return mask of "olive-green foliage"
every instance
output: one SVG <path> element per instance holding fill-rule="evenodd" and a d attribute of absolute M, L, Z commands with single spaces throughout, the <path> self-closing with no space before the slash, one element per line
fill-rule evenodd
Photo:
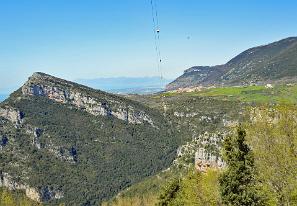
<path fill-rule="evenodd" d="M 244 126 L 247 128 L 247 140 L 253 150 L 256 168 L 258 171 L 253 177 L 255 182 L 262 182 L 256 188 L 266 205 L 277 205 L 281 194 L 285 194 L 287 201 L 292 205 L 296 204 L 297 196 L 296 175 L 297 162 L 292 152 L 293 145 L 297 146 L 296 133 L 296 111 L 295 106 L 288 106 L 289 105 L 297 102 L 297 85 L 274 85 L 274 88 L 266 88 L 262 86 L 231 87 L 207 89 L 200 92 L 184 93 L 167 93 L 161 99 L 161 95 L 143 96 L 132 96 L 132 99 L 144 102 L 154 108 L 159 107 L 162 111 L 161 102 L 165 101 L 167 108 L 167 118 L 176 123 L 179 135 L 185 140 L 191 137 L 191 134 L 203 131 L 224 130 L 224 126 L 220 125 L 222 121 L 222 117 L 233 120 L 239 119 L 239 112 L 252 103 L 258 105 L 266 104 L 259 108 L 264 111 L 256 110 L 253 112 L 264 118 Z M 176 111 L 186 113 L 197 112 L 200 116 L 205 115 L 218 118 L 213 124 L 199 121 L 197 117 L 176 117 L 172 114 Z M 164 184 L 164 181 L 158 183 L 158 178 L 155 176 L 142 182 L 140 195 L 153 188 L 154 192 L 157 188 L 151 186 Z M 271 103 L 286 104 L 287 106 L 282 106 L 277 108 L 282 108 L 282 123 L 277 125 L 269 123 L 272 116 L 279 116 L 280 111 L 277 112 L 270 106 L 265 103 Z M 133 184 L 130 196 L 136 195 L 139 187 Z M 242 123 L 250 119 L 250 112 L 246 117 L 241 119 Z M 283 185 L 283 192 L 277 192 L 276 188 Z M 296 143 L 292 144 L 292 136 Z M 175 176 L 171 173 L 171 178 Z M 291 152 L 288 152 L 290 146 Z M 170 179 L 169 175 L 166 179 Z M 295 113 L 295 119 L 293 118 Z"/>
<path fill-rule="evenodd" d="M 219 191 L 219 179 L 220 171 L 216 169 L 209 169 L 208 171 L 201 176 L 201 181 L 198 183 L 200 183 L 198 186 L 198 198 L 200 205 L 210 206 L 221 205 L 221 199 Z"/>
<path fill-rule="evenodd" d="M 0 188 L 0 205 L 3 206 L 40 206 L 42 205 L 29 199 L 25 196 L 25 194 L 20 191 L 10 191 L 6 189 L 2 188 Z"/>
<path fill-rule="evenodd" d="M 181 96 L 166 97 L 165 100 L 167 107 L 167 119 L 172 122 L 177 130 L 177 134 L 182 140 L 180 144 L 186 144 L 184 143 L 193 140 L 193 134 L 199 135 L 197 134 L 202 134 L 207 131 L 208 132 L 220 131 L 222 132 L 226 130 L 224 125 L 223 120 L 230 120 L 238 118 L 238 114 L 242 107 L 240 102 L 232 101 L 221 99 L 217 99 L 210 97 L 189 96 L 179 95 Z M 184 116 L 176 116 L 181 113 Z M 205 119 L 201 118 L 205 116 Z"/>
<path fill-rule="evenodd" d="M 4 104 L 21 110 L 25 115 L 23 127 L 16 129 L 9 123 L 0 124 L 1 130 L 7 135 L 9 142 L 0 153 L 1 170 L 15 177 L 25 177 L 21 180 L 36 188 L 43 188 L 44 186 L 64 192 L 64 199 L 48 202 L 49 204 L 56 205 L 64 202 L 68 205 L 78 205 L 82 204 L 93 205 L 110 198 L 118 192 L 148 176 L 152 175 L 168 167 L 174 158 L 177 145 L 177 139 L 170 125 L 159 112 L 134 102 L 134 104 L 151 116 L 156 127 L 153 127 L 147 123 L 141 124 L 128 124 L 124 121 L 111 117 L 94 116 L 68 105 L 63 105 L 42 97 L 30 97 L 19 99 L 21 95 L 17 90 Z M 40 138 L 41 149 L 37 149 L 32 143 L 34 136 L 26 133 L 25 125 L 31 125 L 44 131 Z M 75 148 L 77 152 L 77 162 L 71 162 L 62 160 L 49 150 L 54 144 L 59 154 L 69 154 L 71 148 Z M 15 161 L 20 165 L 12 164 L 7 164 Z M 131 100 L 127 100 L 129 104 L 133 104 Z"/>
<path fill-rule="evenodd" d="M 128 96 L 131 98 L 149 105 L 153 108 L 159 108 L 160 112 L 164 112 L 164 108 L 161 106 L 164 101 L 166 105 L 166 117 L 174 126 L 176 134 L 180 137 L 180 145 L 186 144 L 187 142 L 192 140 L 193 136 L 197 136 L 206 132 L 212 133 L 214 131 L 225 131 L 226 129 L 223 124 L 223 120 L 234 120 L 238 118 L 242 106 L 240 102 L 226 100 L 224 99 L 216 99 L 212 97 L 207 97 L 193 96 L 185 94 L 179 94 L 171 96 L 152 95 L 150 96 L 138 96 L 140 95 Z M 129 190 L 125 190 L 120 193 L 120 196 L 129 197 L 135 197 L 140 196 L 143 194 L 156 194 L 160 193 L 160 188 L 170 179 L 180 176 L 186 177 L 188 172 L 182 172 L 183 168 L 170 167 L 170 171 L 163 173 L 158 173 L 158 175 L 148 178 L 135 185 L 132 185 Z M 205 205 L 207 201 L 211 205 L 217 205 L 209 202 L 215 202 L 219 200 L 218 186 L 208 187 L 210 192 L 212 187 L 216 192 L 213 191 L 204 195 L 201 191 L 199 192 L 201 200 L 197 201 L 200 205 Z M 210 152 L 215 154 L 219 153 L 218 148 L 206 147 Z M 185 160 L 185 164 L 194 164 L 194 155 L 190 158 Z M 183 113 L 185 116 L 176 116 L 174 112 Z M 209 183 L 212 180 L 218 182 L 217 178 L 209 178 Z M 202 116 L 211 118 L 209 120 L 201 119 Z M 210 177 L 211 172 L 206 175 Z M 218 174 L 218 172 L 214 172 L 213 174 Z M 210 201 L 212 196 L 214 200 Z M 203 178 L 207 177 L 203 174 Z M 195 114 L 192 117 L 191 114 Z M 203 200 L 204 197 L 207 200 Z"/>
<path fill-rule="evenodd" d="M 238 128 L 237 135 L 225 138 L 223 145 L 223 157 L 227 165 L 227 169 L 223 172 L 220 178 L 220 190 L 222 199 L 224 204 L 237 206 L 238 205 L 243 205 L 247 206 L 252 205 L 261 205 L 260 197 L 258 194 L 255 169 L 254 162 L 254 158 L 252 152 L 250 148 L 246 142 L 246 132 L 242 128 Z"/>
<path fill-rule="evenodd" d="M 132 185 L 128 188 L 122 191 L 118 194 L 112 199 L 107 202 L 103 203 L 106 205 L 111 206 L 125 205 L 142 206 L 146 205 L 150 206 L 155 204 L 157 202 L 157 198 L 161 189 L 162 189 L 165 184 L 167 184 L 168 179 L 171 179 L 176 176 L 175 171 L 171 170 L 168 170 L 160 172 L 157 174 L 144 179 L 138 183 Z"/>
<path fill-rule="evenodd" d="M 210 169 L 205 173 L 200 173 L 194 169 L 190 169 L 187 175 L 183 176 L 183 178 L 179 179 L 176 178 L 168 182 L 160 192 L 158 200 L 159 200 L 157 205 L 164 206 L 215 206 L 221 204 L 219 193 L 219 186 L 218 182 L 219 172 L 218 170 Z"/>
<path fill-rule="evenodd" d="M 173 179 L 163 188 L 159 196 L 159 200 L 157 204 L 159 206 L 165 206 L 174 205 L 177 195 L 180 190 L 180 186 L 179 179 Z"/>
<path fill-rule="evenodd" d="M 143 196 L 125 197 L 117 198 L 114 200 L 110 202 L 104 202 L 100 205 L 103 206 L 152 206 L 156 204 L 157 200 L 155 195 L 147 195 L 147 194 Z"/>
<path fill-rule="evenodd" d="M 295 106 L 279 106 L 271 108 L 263 107 L 253 109 L 251 113 L 252 121 L 247 126 L 248 140 L 252 147 L 255 155 L 255 162 L 259 172 L 259 178 L 263 185 L 264 194 L 268 199 L 270 205 L 297 205 L 297 123 L 296 119 L 297 115 L 297 110 Z"/>

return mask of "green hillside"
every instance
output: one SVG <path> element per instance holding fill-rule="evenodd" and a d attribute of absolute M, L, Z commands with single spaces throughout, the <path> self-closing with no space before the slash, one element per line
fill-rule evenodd
<path fill-rule="evenodd" d="M 244 117 L 250 108 L 260 108 L 256 114 L 266 110 L 272 112 L 281 104 L 282 112 L 287 110 L 297 112 L 294 106 L 297 102 L 297 85 L 290 85 L 273 85 L 273 88 L 266 88 L 262 86 L 229 87 L 205 89 L 201 91 L 180 93 L 176 92 L 168 92 L 162 95 L 140 96 L 130 96 L 132 99 L 144 102 L 152 107 L 159 107 L 163 111 L 162 102 L 165 101 L 167 108 L 167 118 L 171 118 L 176 124 L 179 132 L 178 134 L 182 136 L 184 140 L 182 144 L 189 145 L 196 150 L 202 146 L 192 141 L 193 137 L 196 137 L 205 132 L 212 134 L 219 131 L 231 132 L 234 129 L 223 124 L 223 122 L 235 123 L 238 121 L 245 124 L 250 132 L 254 130 L 265 131 L 256 124 L 252 124 Z M 193 180 L 191 167 L 194 163 L 194 153 L 189 151 L 181 156 L 176 158 L 179 164 L 172 164 L 169 170 L 163 171 L 154 176 L 145 179 L 139 183 L 135 184 L 119 193 L 112 201 L 105 204 L 115 206 L 128 204 L 133 205 L 143 205 L 138 202 L 145 202 L 152 199 L 156 202 L 163 190 L 173 179 L 181 179 L 182 184 L 187 193 L 180 191 L 183 200 L 193 201 L 192 205 L 204 205 L 200 198 L 209 201 L 209 205 L 218 205 L 212 201 L 221 201 L 219 196 L 211 196 L 208 192 L 218 192 L 217 178 L 212 171 L 204 175 L 206 179 L 197 174 L 201 181 L 209 181 L 200 186 L 196 175 Z M 265 195 L 269 196 L 271 202 L 266 205 L 277 205 L 275 198 L 277 194 L 266 190 Z M 216 155 L 220 155 L 216 149 L 212 150 L 212 145 L 210 144 L 209 151 Z M 209 121 L 201 121 L 200 116 L 209 117 Z M 249 137 L 250 144 L 255 144 L 253 139 Z M 267 122 L 261 119 L 263 128 Z M 287 169 L 287 173 L 295 172 L 291 169 Z M 257 161 L 257 165 L 265 163 Z M 198 114 L 196 117 L 188 114 Z M 263 117 L 268 114 L 262 112 Z M 257 141 L 262 141 L 256 136 Z M 272 153 L 270 158 L 274 158 Z M 196 189 L 200 192 L 195 193 Z M 146 204 L 150 206 L 155 204 Z M 259 144 L 259 148 L 263 147 Z M 281 150 L 277 152 L 285 152 Z M 186 173 L 190 170 L 190 174 Z"/>
<path fill-rule="evenodd" d="M 130 100 L 98 91 L 43 74 L 34 74 L 23 87 L 11 95 L 5 102 L 1 103 L 1 110 L 0 133 L 2 140 L 0 153 L 1 177 L 35 190 L 40 201 L 53 205 L 60 203 L 67 203 L 67 205 L 93 205 L 111 197 L 126 187 L 169 166 L 174 157 L 177 146 L 177 138 L 167 120 L 157 111 Z M 81 95 L 78 99 L 69 97 L 64 94 L 74 92 Z M 84 104 L 84 94 L 89 102 Z M 62 98 L 70 98 L 65 101 L 61 103 Z M 100 113 L 94 113 L 97 109 Z M 124 113 L 128 116 L 120 116 Z M 49 93 L 48 88 L 52 88 Z M 102 106 L 105 110 L 101 111 Z"/>
<path fill-rule="evenodd" d="M 252 48 L 245 51 L 235 57 L 225 64 L 211 67 L 203 67 L 199 66 L 193 67 L 185 71 L 184 74 L 179 77 L 171 83 L 167 85 L 167 90 L 174 90 L 179 88 L 203 86 L 206 87 L 215 85 L 220 86 L 226 86 L 258 84 L 262 85 L 268 82 L 296 82 L 297 72 L 297 37 L 291 37 L 270 44 Z"/>
<path fill-rule="evenodd" d="M 297 104 L 297 84 L 290 84 L 286 85 L 282 85 L 274 85 L 273 88 L 267 88 L 264 86 L 255 86 L 233 87 L 224 87 L 205 89 L 201 91 L 184 93 L 181 94 L 172 92 L 164 94 L 167 96 L 187 96 L 208 97 L 212 97 L 216 99 L 234 101 L 238 101 L 248 103 L 255 103 L 259 104 L 268 103 L 283 104 L 281 103 L 288 104 Z"/>
<path fill-rule="evenodd" d="M 293 84 L 276 84 L 268 88 L 264 86 L 251 86 L 211 88 L 193 92 L 169 92 L 151 95 L 129 95 L 123 98 L 40 73 L 36 73 L 22 87 L 15 92 L 5 101 L 0 105 L 0 143 L 1 185 L 9 187 L 20 194 L 26 192 L 29 197 L 47 205 L 56 205 L 64 203 L 68 205 L 99 205 L 103 200 L 105 205 L 151 205 L 158 202 L 158 198 L 164 189 L 163 185 L 168 185 L 171 181 L 182 178 L 180 187 L 184 188 L 178 193 L 179 198 L 173 201 L 184 201 L 184 194 L 193 192 L 188 185 L 193 185 L 195 189 L 203 188 L 203 196 L 198 201 L 221 201 L 218 195 L 212 199 L 209 193 L 218 192 L 218 172 L 196 176 L 191 173 L 195 160 L 195 153 L 201 147 L 211 156 L 215 158 L 221 158 L 221 148 L 223 139 L 230 134 L 232 128 L 240 122 L 245 122 L 245 115 L 247 108 L 271 105 L 295 105 L 297 101 L 297 86 Z M 193 181 L 201 182 L 196 186 Z"/>

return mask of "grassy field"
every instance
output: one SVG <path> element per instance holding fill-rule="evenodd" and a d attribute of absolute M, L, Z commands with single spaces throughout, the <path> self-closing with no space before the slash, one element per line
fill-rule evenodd
<path fill-rule="evenodd" d="M 213 97 L 226 100 L 237 101 L 247 102 L 254 103 L 267 103 L 290 104 L 297 104 L 297 85 L 276 85 L 272 88 L 267 88 L 264 86 L 256 86 L 234 87 L 230 87 L 214 88 L 206 89 L 201 91 L 184 93 L 165 93 L 165 96 L 169 97 L 170 96 L 185 95 L 190 96 Z"/>

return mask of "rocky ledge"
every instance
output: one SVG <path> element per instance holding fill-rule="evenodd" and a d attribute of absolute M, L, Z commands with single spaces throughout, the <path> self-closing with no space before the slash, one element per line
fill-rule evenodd
<path fill-rule="evenodd" d="M 62 191 L 53 189 L 46 186 L 47 187 L 42 187 L 41 189 L 37 189 L 29 186 L 30 185 L 20 183 L 16 181 L 8 174 L 0 171 L 0 187 L 5 187 L 10 190 L 24 190 L 27 197 L 37 202 L 41 202 L 48 201 L 56 199 L 60 199 L 64 197 L 64 195 Z"/>
<path fill-rule="evenodd" d="M 17 125 L 21 124 L 23 120 L 24 116 L 24 113 L 14 108 L 8 107 L 9 106 L 5 106 L 0 108 L 0 117 L 2 117 Z"/>

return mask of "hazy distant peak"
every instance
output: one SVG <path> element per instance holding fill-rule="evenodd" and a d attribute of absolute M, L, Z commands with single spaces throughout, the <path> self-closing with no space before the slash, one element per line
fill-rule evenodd
<path fill-rule="evenodd" d="M 261 84 L 274 81 L 297 81 L 297 37 L 290 37 L 273 43 L 251 48 L 241 53 L 223 65 L 211 66 L 196 66 L 189 69 L 185 70 L 184 74 L 166 86 L 167 90 L 171 90 L 188 87 L 199 86 L 209 86 L 236 85 Z"/>

